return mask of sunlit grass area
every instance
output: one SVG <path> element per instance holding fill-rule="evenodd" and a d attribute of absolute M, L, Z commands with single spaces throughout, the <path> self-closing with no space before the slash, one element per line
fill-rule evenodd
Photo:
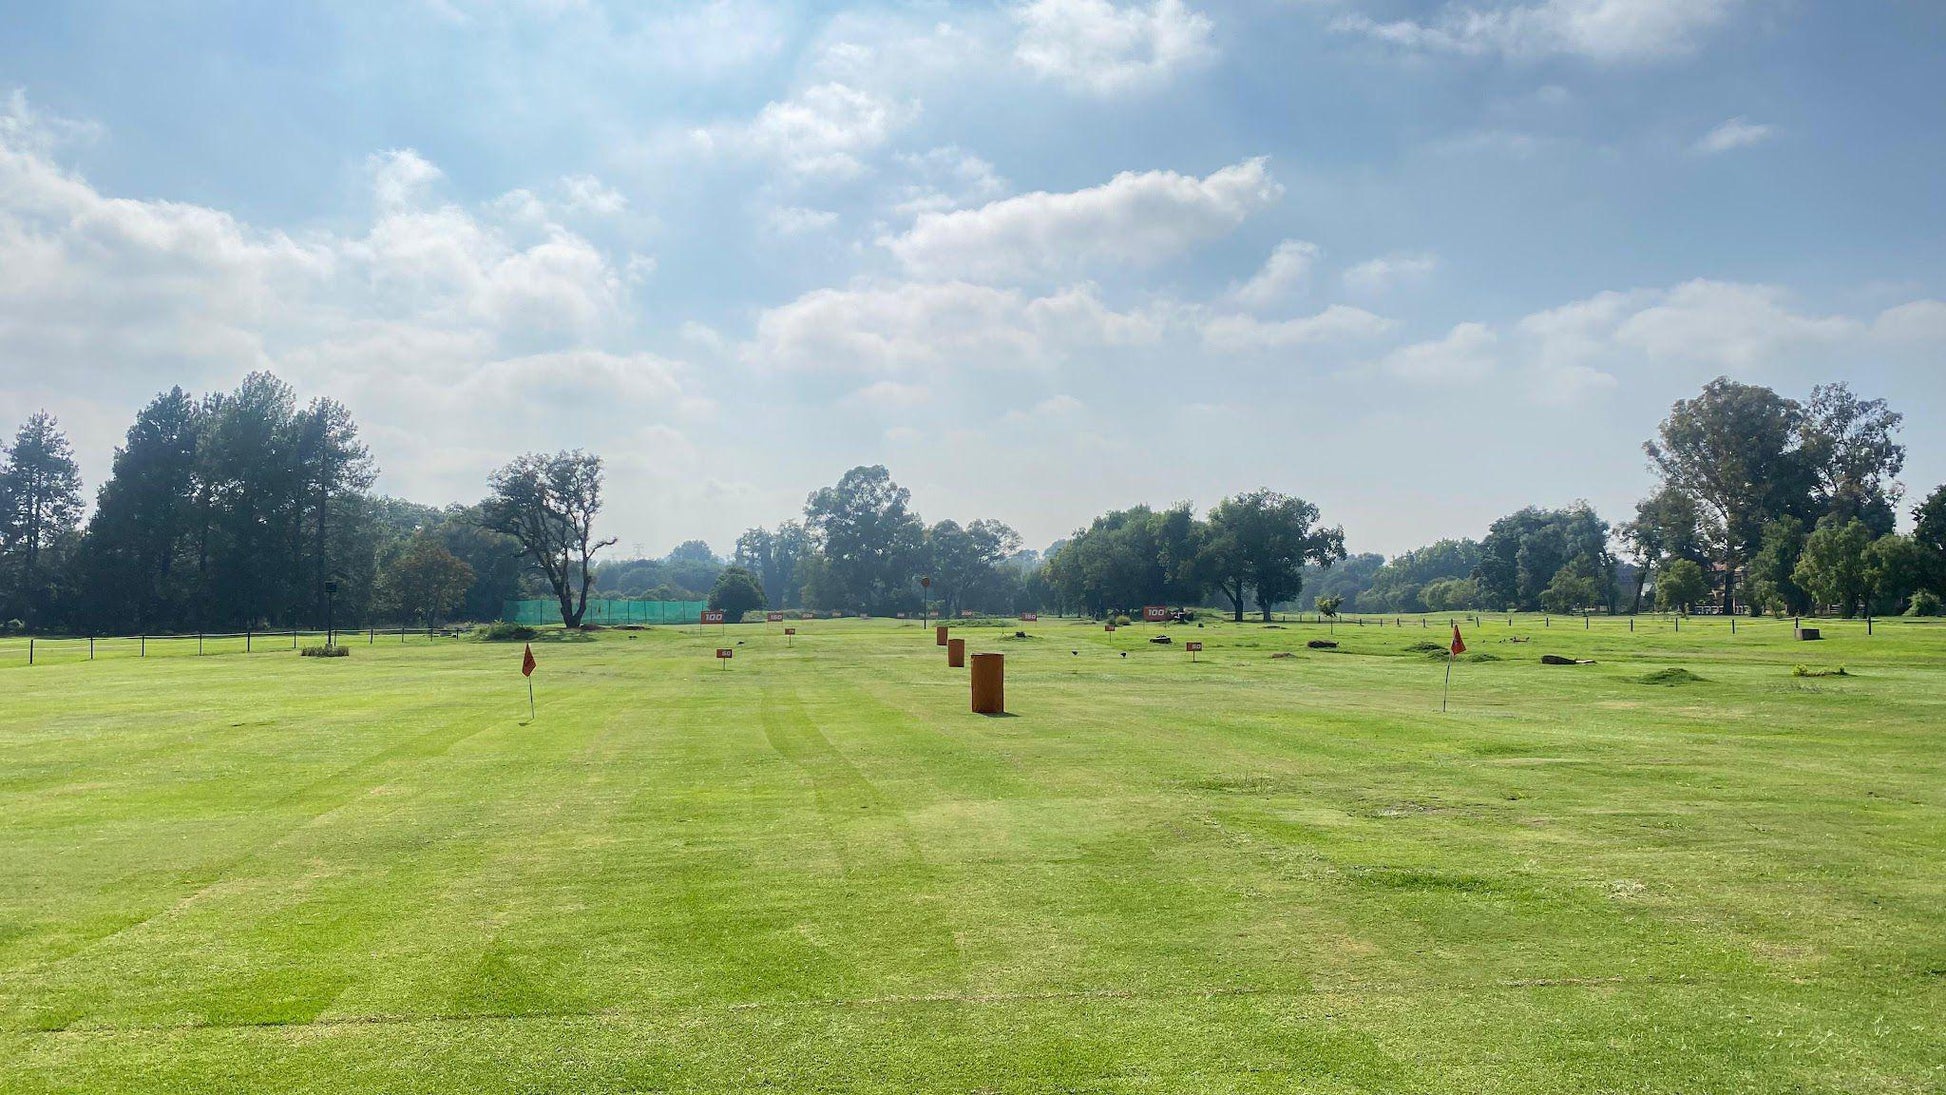
<path fill-rule="evenodd" d="M 1715 619 L 1465 619 L 1448 714 L 1440 712 L 1449 616 L 1358 621 L 1122 628 L 1059 619 L 958 627 L 972 649 L 1006 654 L 1009 718 L 970 714 L 967 681 L 917 623 L 836 621 L 781 625 L 601 632 L 595 642 L 540 644 L 533 721 L 515 645 L 354 633 L 348 659 L 157 642 L 142 652 L 51 643 L 29 668 L 10 640 L 0 658 L 0 1091 L 230 1091 L 1935 1092 L 1946 1077 L 1946 627 L 1903 621 L 1825 621 L 1823 642 L 1796 642 L 1789 622 Z"/>

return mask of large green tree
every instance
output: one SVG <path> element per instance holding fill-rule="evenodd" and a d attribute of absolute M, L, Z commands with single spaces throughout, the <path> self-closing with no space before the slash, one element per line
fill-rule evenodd
<path fill-rule="evenodd" d="M 1675 559 L 1684 558 L 1700 561 L 1704 558 L 1698 513 L 1694 502 L 1686 493 L 1666 486 L 1638 503 L 1635 518 L 1616 529 L 1617 537 L 1629 552 L 1635 567 L 1634 589 L 1630 609 L 1632 614 L 1640 611 L 1644 588 L 1660 568 Z"/>
<path fill-rule="evenodd" d="M 421 622 L 430 628 L 443 616 L 463 604 L 467 590 L 476 578 L 472 569 L 452 553 L 430 532 L 420 532 L 404 545 L 380 571 L 378 599 L 380 606 L 399 620 Z"/>
<path fill-rule="evenodd" d="M 496 470 L 490 478 L 491 494 L 481 509 L 484 527 L 515 539 L 519 543 L 521 557 L 538 569 L 558 603 L 564 626 L 580 626 L 593 580 L 593 556 L 616 542 L 616 538 L 598 538 L 593 527 L 602 507 L 603 472 L 601 458 L 576 449 L 553 454 L 527 453 Z"/>
<path fill-rule="evenodd" d="M 1915 544 L 1927 557 L 1927 588 L 1936 594 L 1946 597 L 1946 484 L 1934 490 L 1913 512 L 1915 523 L 1912 538 Z"/>
<path fill-rule="evenodd" d="M 737 539 L 733 561 L 754 573 L 763 587 L 768 605 L 778 608 L 796 608 L 802 604 L 799 564 L 813 549 L 810 539 L 800 521 L 785 521 L 773 531 L 759 527 L 747 530 Z"/>
<path fill-rule="evenodd" d="M 1870 592 L 1867 570 L 1867 550 L 1873 539 L 1869 527 L 1859 518 L 1842 519 L 1827 515 L 1807 539 L 1792 577 L 1816 605 L 1834 608 L 1847 618 L 1859 614 L 1864 608 Z"/>
<path fill-rule="evenodd" d="M 1904 489 L 1895 481 L 1905 462 L 1905 448 L 1894 439 L 1904 419 L 1882 399 L 1859 399 L 1845 383 L 1815 386 L 1804 405 L 1798 452 L 1811 481 L 1811 491 L 1820 516 L 1861 520 L 1876 537 L 1892 533 L 1895 523 L 1895 509 Z"/>
<path fill-rule="evenodd" d="M 1721 566 L 1724 609 L 1733 611 L 1737 604 L 1737 575 L 1757 550 L 1764 524 L 1775 517 L 1807 510 L 1811 474 L 1797 448 L 1805 420 L 1803 407 L 1767 388 L 1716 378 L 1697 397 L 1677 402 L 1659 428 L 1658 438 L 1645 444 L 1645 451 L 1666 485 L 1696 503 L 1706 543 Z"/>
<path fill-rule="evenodd" d="M 1793 515 L 1784 515 L 1766 523 L 1757 553 L 1750 564 L 1747 582 L 1748 601 L 1758 609 L 1780 614 L 1803 614 L 1811 610 L 1809 597 L 1795 579 L 1796 568 L 1802 556 L 1807 536 L 1803 521 Z"/>
<path fill-rule="evenodd" d="M 930 593 L 943 617 L 952 618 L 964 607 L 994 610 L 1009 607 L 1002 603 L 1010 589 L 1001 570 L 1002 563 L 1020 547 L 1020 537 L 1013 529 L 999 521 L 978 519 L 963 527 L 951 520 L 936 523 L 926 532 L 926 566 L 932 581 Z"/>
<path fill-rule="evenodd" d="M 726 621 L 739 622 L 747 612 L 765 608 L 767 603 L 763 589 L 753 573 L 742 566 L 732 565 L 722 570 L 710 591 L 707 601 L 709 608 L 724 610 Z"/>
<path fill-rule="evenodd" d="M 85 543 L 87 585 L 90 603 L 89 621 L 104 628 L 120 624 L 146 631 L 181 627 L 190 617 L 189 598 L 194 588 L 185 578 L 185 567 L 196 530 L 195 479 L 201 420 L 197 402 L 179 387 L 157 396 L 140 413 L 115 452 L 110 477 L 99 492 Z"/>
<path fill-rule="evenodd" d="M 1203 551 L 1203 571 L 1230 602 L 1235 620 L 1242 621 L 1247 591 L 1267 623 L 1273 606 L 1296 598 L 1303 588 L 1303 567 L 1308 563 L 1325 568 L 1346 557 L 1342 529 L 1318 527 L 1319 509 L 1310 502 L 1265 488 L 1224 499 L 1211 511 Z"/>
<path fill-rule="evenodd" d="M 1140 505 L 1104 514 L 1070 537 L 1048 561 L 1048 579 L 1057 589 L 1061 601 L 1098 616 L 1112 609 L 1135 610 L 1147 604 L 1193 604 L 1210 585 L 1204 545 L 1208 527 L 1194 516 L 1193 506 L 1186 502 L 1159 511 Z"/>
<path fill-rule="evenodd" d="M 1380 612 L 1418 612 L 1428 608 L 1446 608 L 1433 605 L 1426 591 L 1435 583 L 1469 579 L 1482 560 L 1481 544 L 1469 539 L 1443 539 L 1426 546 L 1402 553 L 1388 561 L 1371 576 L 1370 586 L 1360 597 L 1361 607 Z M 1478 597 L 1477 582 L 1470 590 L 1446 588 L 1442 590 L 1442 600 L 1458 595 Z"/>
<path fill-rule="evenodd" d="M 31 415 L 19 429 L 0 462 L 0 584 L 1 610 L 34 626 L 46 621 L 54 590 L 56 548 L 72 539 L 83 509 L 79 471 L 69 443 L 54 417 L 44 411 Z"/>
<path fill-rule="evenodd" d="M 918 606 L 920 569 L 923 564 L 924 526 L 909 507 L 910 492 L 893 481 L 884 465 L 853 467 L 836 484 L 811 493 L 805 505 L 806 525 L 827 565 L 821 577 L 821 595 L 842 602 L 845 607 L 884 615 Z"/>
<path fill-rule="evenodd" d="M 1614 560 L 1608 549 L 1609 528 L 1585 502 L 1564 509 L 1554 510 L 1530 507 L 1496 520 L 1480 545 L 1481 560 L 1473 575 L 1479 583 L 1481 597 L 1489 605 L 1526 611 L 1542 610 L 1544 593 L 1565 570 L 1568 577 L 1592 580 L 1601 593 L 1598 604 L 1610 604 L 1614 585 Z"/>

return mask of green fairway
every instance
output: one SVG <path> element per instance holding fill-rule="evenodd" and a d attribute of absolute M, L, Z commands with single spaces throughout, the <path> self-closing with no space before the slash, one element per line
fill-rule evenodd
<path fill-rule="evenodd" d="M 355 1092 L 1946 1092 L 1946 625 L 1824 621 L 1826 642 L 1793 642 L 1789 621 L 1685 622 L 1488 617 L 1468 626 L 1445 716 L 1440 691 L 1445 616 L 1424 625 L 1225 624 L 1121 629 L 1068 620 L 958 628 L 973 650 L 1006 653 L 1009 718 L 970 715 L 966 677 L 915 623 L 811 621 L 788 647 L 779 625 L 602 632 L 593 641 L 536 643 L 538 718 L 529 725 L 519 646 L 357 634 L 349 659 L 301 659 L 287 649 L 194 657 L 193 642 L 83 645 L 0 643 L 0 1091 Z M 1596 664 L 1542 667 L 1548 652 Z M 1798 662 L 1846 676 L 1797 676 Z"/>

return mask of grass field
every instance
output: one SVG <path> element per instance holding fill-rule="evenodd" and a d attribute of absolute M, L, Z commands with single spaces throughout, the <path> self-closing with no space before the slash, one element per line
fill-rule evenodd
<path fill-rule="evenodd" d="M 1946 1092 L 1946 626 L 1830 623 L 1828 642 L 1793 643 L 1787 623 L 1668 622 L 1484 620 L 1454 674 L 1452 713 L 1439 714 L 1442 660 L 1409 646 L 1446 641 L 1443 616 L 1428 627 L 1336 626 L 1337 651 L 1306 649 L 1322 625 L 1174 627 L 1175 647 L 1069 620 L 962 630 L 973 647 L 1007 653 L 1010 718 L 968 714 L 966 681 L 915 624 L 806 623 L 790 648 L 774 625 L 603 633 L 596 642 L 537 644 L 539 718 L 529 725 L 517 645 L 382 640 L 331 662 L 275 651 L 199 658 L 181 644 L 44 648 L 31 669 L 11 642 L 0 660 L 0 1091 L 15 1092 Z M 1797 662 L 1848 669 L 1844 677 L 1795 677 Z M 1595 665 L 1542 667 L 1543 652 L 1595 659 Z M 1701 680 L 1644 684 L 1672 666 Z"/>

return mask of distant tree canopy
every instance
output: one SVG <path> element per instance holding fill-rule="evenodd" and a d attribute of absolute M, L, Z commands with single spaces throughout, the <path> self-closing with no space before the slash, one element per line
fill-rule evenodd
<path fill-rule="evenodd" d="M 1394 557 L 1372 574 L 1367 590 L 1358 596 L 1359 610 L 1401 613 L 1478 607 L 1479 584 L 1471 577 L 1483 560 L 1481 544 L 1469 539 L 1447 539 Z M 1453 585 L 1462 580 L 1469 585 Z"/>
<path fill-rule="evenodd" d="M 1903 419 L 1882 400 L 1861 398 L 1843 384 L 1819 385 L 1801 402 L 1721 377 L 1673 408 L 1645 449 L 1661 482 L 1613 532 L 1586 504 L 1521 510 L 1494 521 L 1481 540 L 1443 539 L 1392 558 L 1346 552 L 1343 534 L 1305 500 L 1265 489 L 1230 496 L 1202 515 L 1189 503 L 1106 512 L 1043 551 L 1024 550 L 1016 531 L 994 518 L 924 522 L 884 466 L 859 466 L 807 497 L 802 519 L 744 531 L 727 565 L 702 539 L 685 539 L 665 557 L 602 562 L 602 464 L 582 451 L 523 455 L 492 473 L 486 500 L 437 508 L 371 493 L 378 471 L 347 408 L 327 398 L 300 405 L 289 384 L 260 371 L 225 393 L 161 392 L 136 415 L 88 512 L 72 447 L 51 415 L 31 414 L 0 449 L 0 622 L 38 630 L 193 630 L 322 624 L 326 581 L 336 581 L 339 620 L 493 618 L 509 600 L 546 596 L 578 624 L 591 594 L 671 600 L 747 598 L 746 577 L 763 606 L 889 613 L 919 611 L 923 576 L 941 612 L 1134 611 L 1145 605 L 1225 604 L 1232 616 L 1326 603 L 1346 612 L 1638 610 L 1652 588 L 1657 605 L 1787 613 L 1932 611 L 1946 591 L 1946 485 L 1913 507 L 1911 534 L 1895 533 L 1905 453 L 1897 438 Z"/>
<path fill-rule="evenodd" d="M 759 527 L 746 530 L 737 540 L 734 556 L 735 563 L 751 571 L 759 580 L 769 605 L 776 608 L 792 609 L 803 607 L 802 581 L 798 566 L 814 549 L 809 535 L 800 521 L 785 521 L 772 531 Z"/>
<path fill-rule="evenodd" d="M 1263 489 L 1220 501 L 1206 520 L 1198 519 L 1188 502 L 1158 512 L 1142 505 L 1102 515 L 1061 544 L 1047 561 L 1047 579 L 1059 602 L 1099 616 L 1114 610 L 1132 611 L 1146 605 L 1191 605 L 1213 592 L 1222 595 L 1239 621 L 1250 604 L 1268 616 L 1273 607 L 1295 600 L 1304 588 L 1308 566 L 1324 569 L 1345 557 L 1342 530 L 1317 527 L 1318 509 L 1304 500 Z"/>
<path fill-rule="evenodd" d="M 1608 549 L 1609 527 L 1583 502 L 1565 509 L 1551 510 L 1530 507 L 1495 521 L 1480 546 L 1480 559 L 1473 576 L 1479 584 L 1479 594 L 1489 607 L 1536 612 L 1549 607 L 1544 598 L 1550 587 L 1556 590 L 1556 604 L 1569 593 L 1579 602 L 1565 612 L 1587 607 L 1613 607 L 1615 562 Z"/>

